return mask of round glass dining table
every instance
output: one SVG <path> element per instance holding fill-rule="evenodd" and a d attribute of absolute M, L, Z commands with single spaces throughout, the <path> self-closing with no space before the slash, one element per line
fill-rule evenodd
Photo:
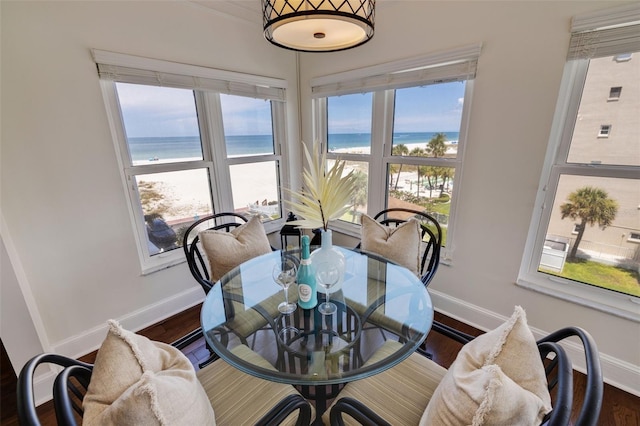
<path fill-rule="evenodd" d="M 274 251 L 243 263 L 222 277 L 208 293 L 202 307 L 201 320 L 203 332 L 210 347 L 225 361 L 248 374 L 272 381 L 296 385 L 312 386 L 341 384 L 375 375 L 397 364 L 414 352 L 427 336 L 433 322 L 433 306 L 427 290 L 418 277 L 407 269 L 375 255 L 337 247 L 345 256 L 346 268 L 342 283 L 331 289 L 330 300 L 339 307 L 335 313 L 328 315 L 319 314 L 317 308 L 306 310 L 299 307 L 291 314 L 281 314 L 277 307 L 285 298 L 283 288 L 274 281 L 271 273 L 274 265 L 283 257 L 299 257 L 299 252 Z M 388 339 L 403 343 L 393 345 L 393 350 L 369 359 Z M 297 302 L 297 287 L 295 283 L 289 287 L 289 301 Z M 318 301 L 323 302 L 326 295 L 319 290 Z"/>

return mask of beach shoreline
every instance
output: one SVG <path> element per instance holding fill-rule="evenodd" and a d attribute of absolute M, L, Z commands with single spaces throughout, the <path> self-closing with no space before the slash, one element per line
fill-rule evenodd
<path fill-rule="evenodd" d="M 203 216 L 211 212 L 210 192 L 208 175 L 205 168 L 138 175 L 138 185 L 142 182 L 151 183 L 154 191 L 162 195 L 164 205 L 168 206 L 163 215 L 164 219 L 169 222 L 182 221 L 186 218 L 194 218 Z M 231 166 L 230 170 L 232 183 L 234 207 L 238 210 L 244 209 L 258 211 L 267 215 L 272 209 L 269 204 L 278 201 L 276 182 L 276 169 L 274 161 L 266 161 Z M 416 192 L 418 175 L 416 171 L 401 172 L 396 189 L 408 192 Z M 177 162 L 198 161 L 202 158 L 181 158 L 179 159 L 152 159 L 141 161 L 136 161 L 133 165 L 148 165 Z M 336 154 L 369 154 L 370 148 L 350 148 L 333 151 Z M 427 143 L 405 144 L 410 151 L 415 148 L 425 148 Z M 349 160 L 344 172 L 350 172 Z M 399 176 L 394 173 L 393 177 L 394 185 Z M 427 196 L 426 190 L 422 189 L 421 195 Z M 456 144 L 448 144 L 449 149 Z"/>

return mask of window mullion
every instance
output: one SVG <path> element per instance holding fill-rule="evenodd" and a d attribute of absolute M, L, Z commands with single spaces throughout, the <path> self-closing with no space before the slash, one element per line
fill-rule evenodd
<path fill-rule="evenodd" d="M 187 170 L 212 166 L 211 161 L 195 160 L 197 161 L 175 162 L 171 163 L 149 164 L 124 167 L 125 175 L 130 176 L 144 174 L 148 174 Z"/>
<path fill-rule="evenodd" d="M 144 268 L 149 258 L 149 247 L 143 242 L 147 242 L 146 229 L 143 222 L 142 208 L 139 200 L 139 196 L 134 176 L 128 174 L 129 170 L 132 169 L 132 159 L 127 144 L 122 115 L 115 82 L 111 81 L 101 80 L 100 83 L 105 101 L 108 120 L 110 125 L 122 180 L 126 191 L 125 196 L 126 201 L 131 220 L 137 234 L 136 243 L 139 259 Z M 132 200 L 138 200 L 135 204 Z"/>
<path fill-rule="evenodd" d="M 219 95 L 214 93 L 203 93 L 204 119 L 204 123 L 209 140 L 207 142 L 211 154 L 213 165 L 213 169 L 210 173 L 210 183 L 214 208 L 214 212 L 234 212 L 233 200 L 231 190 L 231 182 L 229 168 L 227 162 L 227 156 L 221 104 Z"/>
<path fill-rule="evenodd" d="M 557 121 L 558 128 L 552 126 L 551 132 L 552 138 L 558 138 L 554 164 L 565 164 L 568 157 L 572 137 L 576 122 L 578 118 L 578 112 L 588 69 L 589 60 L 584 59 L 571 61 L 567 64 L 567 68 L 565 72 L 569 82 L 561 88 L 559 100 L 564 103 L 557 107 L 556 112 L 562 114 Z"/>
<path fill-rule="evenodd" d="M 290 155 L 291 150 L 286 137 L 286 112 L 284 103 L 280 102 L 271 102 L 271 112 L 273 119 L 273 134 L 275 155 L 264 158 L 276 162 L 276 177 L 279 183 L 277 190 L 277 198 L 280 211 L 279 211 L 281 219 L 285 218 L 284 206 L 282 201 L 285 196 L 281 188 L 291 188 L 291 168 L 293 162 Z M 284 161 L 285 158 L 289 161 Z M 278 227 L 281 226 L 279 222 Z"/>
<path fill-rule="evenodd" d="M 198 124 L 200 131 L 201 140 L 202 144 L 203 158 L 206 161 L 213 161 L 212 144 L 212 134 L 211 127 L 209 124 L 209 110 L 207 102 L 207 93 L 199 91 L 194 91 L 195 97 L 196 107 L 198 115 Z"/>
<path fill-rule="evenodd" d="M 369 166 L 369 183 L 367 201 L 367 210 L 368 214 L 373 215 L 385 208 L 386 200 L 386 190 L 378 190 L 387 187 L 387 163 L 384 159 L 386 150 L 385 144 L 390 146 L 391 141 L 387 134 L 392 131 L 393 110 L 393 105 L 388 109 L 389 96 L 387 96 L 387 92 L 393 93 L 392 89 L 391 91 L 378 91 L 373 93 L 372 101 L 373 103 L 372 111 L 371 150 L 368 160 Z"/>

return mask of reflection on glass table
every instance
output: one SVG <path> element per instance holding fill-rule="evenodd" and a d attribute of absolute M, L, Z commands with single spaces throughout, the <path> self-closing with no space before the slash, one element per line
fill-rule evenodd
<path fill-rule="evenodd" d="M 375 375 L 399 363 L 411 354 L 426 338 L 433 320 L 433 307 L 428 292 L 418 277 L 405 268 L 374 255 L 342 249 L 346 261 L 346 270 L 342 287 L 332 292 L 330 298 L 337 308 L 335 313 L 323 314 L 316 308 L 308 310 L 298 308 L 291 313 L 282 314 L 277 307 L 285 299 L 282 287 L 275 283 L 271 275 L 274 266 L 281 258 L 293 254 L 276 251 L 247 261 L 224 276 L 209 292 L 202 307 L 201 320 L 204 333 L 209 344 L 221 358 L 244 372 L 271 381 L 311 387 L 310 395 L 316 399 L 317 408 L 320 412 L 331 395 L 326 393 L 323 385 L 338 385 Z M 398 350 L 374 362 L 366 363 L 369 358 L 388 339 L 403 343 Z M 259 362 L 238 356 L 233 349 L 245 344 L 271 364 L 272 368 L 266 368 Z M 289 290 L 289 302 L 297 302 L 296 284 L 292 284 Z M 324 294 L 319 294 L 318 300 L 326 299 Z"/>

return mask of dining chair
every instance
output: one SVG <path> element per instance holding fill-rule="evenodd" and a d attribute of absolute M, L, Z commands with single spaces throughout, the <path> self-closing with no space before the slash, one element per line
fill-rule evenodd
<path fill-rule="evenodd" d="M 110 360 L 105 356 L 99 361 L 100 353 L 106 345 L 101 346 L 95 364 L 85 363 L 62 355 L 49 353 L 37 355 L 27 362 L 20 372 L 17 387 L 18 417 L 20 424 L 36 426 L 41 424 L 36 407 L 34 392 L 34 373 L 39 366 L 61 368 L 53 383 L 53 402 L 57 424 L 63 426 L 109 422 L 113 424 L 171 424 L 180 423 L 228 425 L 245 424 L 269 425 L 282 424 L 309 425 L 313 412 L 312 406 L 291 386 L 259 379 L 242 372 L 220 359 L 195 373 L 188 359 L 171 346 L 149 341 L 147 345 L 138 343 L 133 355 L 119 353 Z M 261 357 L 246 346 L 240 346 L 244 357 Z M 130 367 L 130 363 L 136 364 L 141 358 L 145 359 L 146 365 Z M 108 390 L 97 397 L 90 394 L 96 390 Z M 149 355 L 149 349 L 159 351 L 156 355 Z M 126 383 L 119 392 L 115 390 L 121 383 Z M 158 371 L 158 363 L 163 363 L 164 368 Z M 273 368 L 264 359 L 265 368 Z M 175 353 L 171 354 L 167 347 L 174 349 Z M 112 363 L 105 368 L 103 363 Z"/>
<path fill-rule="evenodd" d="M 441 226 L 437 220 L 426 212 L 407 208 L 396 207 L 383 210 L 376 214 L 372 219 L 385 226 L 395 228 L 411 219 L 416 219 L 419 223 L 420 240 L 423 243 L 418 254 L 419 258 L 419 271 L 420 278 L 424 285 L 427 287 L 435 275 L 439 265 L 440 259 L 440 252 L 443 235 Z M 391 252 L 405 249 L 401 246 L 395 245 L 381 249 L 389 252 L 376 252 L 376 254 L 387 257 Z M 360 242 L 356 248 L 361 249 L 365 249 L 366 245 L 362 245 L 367 236 L 363 235 Z"/>
<path fill-rule="evenodd" d="M 189 269 L 194 278 L 202 287 L 206 295 L 216 281 L 212 282 L 207 258 L 203 251 L 200 241 L 200 232 L 205 230 L 222 231 L 229 232 L 248 222 L 247 218 L 241 214 L 230 212 L 223 212 L 210 215 L 200 218 L 188 227 L 183 236 L 182 245 Z"/>
<path fill-rule="evenodd" d="M 222 212 L 201 217 L 187 228 L 183 236 L 182 245 L 189 269 L 193 277 L 207 294 L 219 278 L 229 270 L 252 257 L 275 250 L 270 244 L 263 227 L 258 217 L 248 218 L 243 215 L 233 212 Z M 174 343 L 178 347 L 183 348 L 203 337 L 202 329 L 198 328 Z M 247 321 L 248 328 L 247 335 L 264 326 L 263 318 L 257 313 L 248 310 L 247 316 L 256 316 L 255 321 Z M 206 344 L 211 356 L 200 365 L 203 366 L 212 361 L 217 357 L 211 348 Z M 227 309 L 232 313 L 234 309 L 234 302 L 229 302 Z M 238 238 L 225 238 L 225 233 L 233 235 Z M 246 335 L 240 337 L 246 344 Z"/>
<path fill-rule="evenodd" d="M 485 344 L 491 333 L 475 337 L 435 321 L 431 329 L 464 345 L 455 361 L 448 370 L 417 352 L 398 365 L 376 376 L 347 384 L 323 419 L 325 423 L 333 425 L 356 424 L 381 426 L 388 425 L 422 425 L 452 422 L 456 424 L 537 424 L 552 426 L 565 426 L 570 424 L 589 426 L 597 424 L 603 397 L 603 382 L 597 346 L 591 336 L 580 327 L 566 327 L 536 341 L 530 336 L 530 343 L 523 344 L 521 338 L 509 343 L 511 332 L 505 337 L 505 329 L 495 329 L 496 341 L 488 348 L 490 353 L 479 351 L 478 346 L 465 351 L 474 342 Z M 573 410 L 578 413 L 575 423 L 570 423 L 574 400 L 573 371 L 571 362 L 560 342 L 576 337 L 581 341 L 586 361 L 586 386 L 579 390 L 583 397 L 582 406 Z M 518 419 L 527 411 L 533 411 L 535 421 Z M 393 351 L 394 342 L 387 342 L 380 351 Z M 367 363 L 375 362 L 379 354 L 375 353 Z"/>

